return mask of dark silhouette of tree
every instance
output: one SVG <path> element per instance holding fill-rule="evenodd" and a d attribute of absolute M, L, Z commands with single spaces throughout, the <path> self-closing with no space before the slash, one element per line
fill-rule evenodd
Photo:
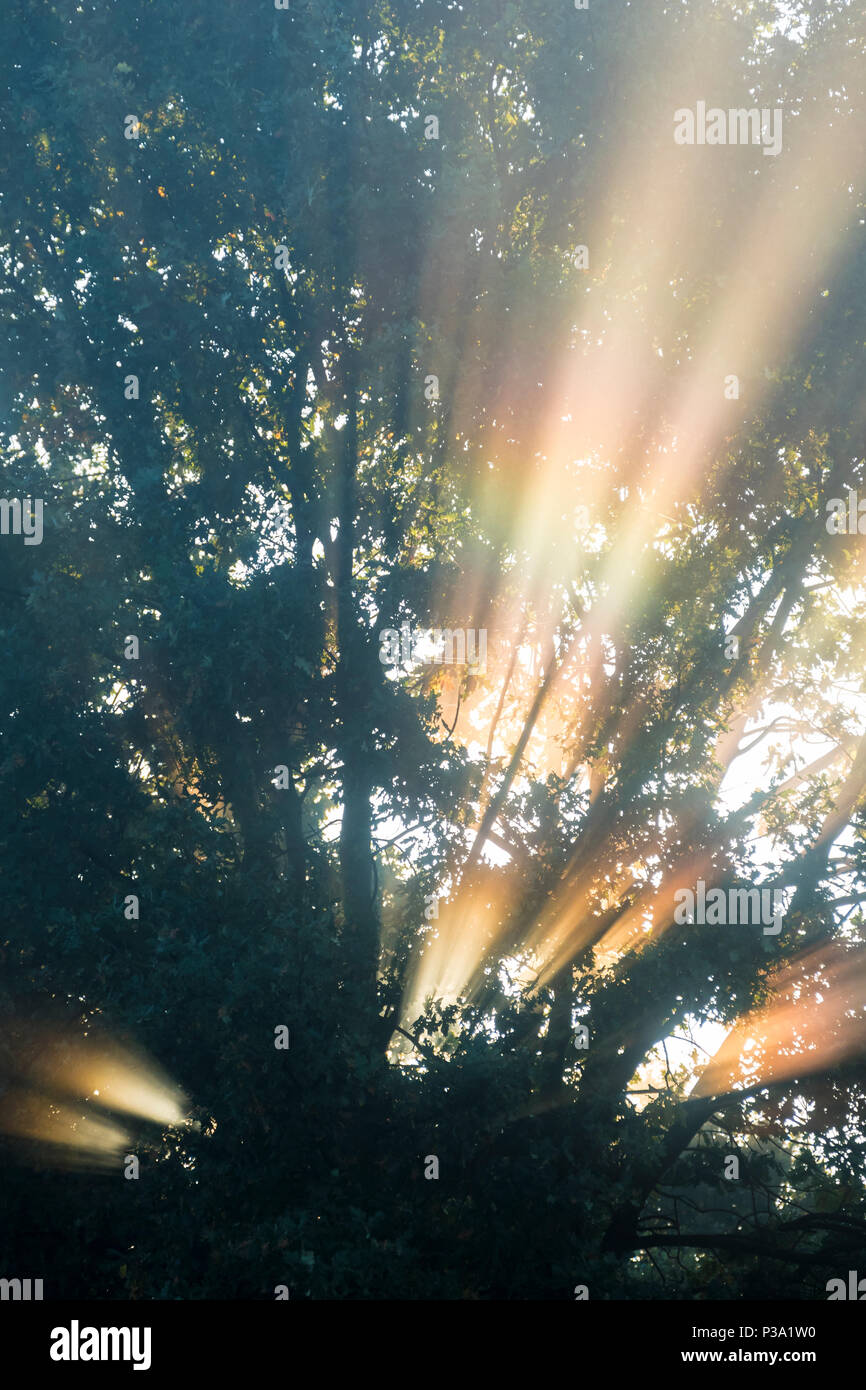
<path fill-rule="evenodd" d="M 864 471 L 863 14 L 836 0 L 815 16 L 717 0 L 612 0 L 583 12 L 549 0 L 239 3 L 10 0 L 0 108 L 3 497 L 44 501 L 42 544 L 0 535 L 0 845 L 4 909 L 0 1124 L 16 1110 L 48 1029 L 65 1038 L 101 1030 L 144 1046 L 191 1097 L 195 1127 L 132 1126 L 139 1182 L 55 1167 L 51 1144 L 4 1140 L 3 1268 L 52 1269 L 49 1297 L 131 1298 L 271 1297 L 469 1299 L 608 1297 L 814 1297 L 866 1255 L 863 1189 L 863 898 L 866 893 L 863 536 L 828 529 L 826 502 L 866 490 Z M 673 111 L 703 102 L 784 112 L 783 149 L 676 145 Z M 676 893 L 697 885 L 783 895 L 783 929 L 677 920 Z M 486 633 L 487 665 L 382 663 L 382 633 L 404 629 Z M 722 1024 L 730 1036 L 711 1060 L 700 1053 Z"/>

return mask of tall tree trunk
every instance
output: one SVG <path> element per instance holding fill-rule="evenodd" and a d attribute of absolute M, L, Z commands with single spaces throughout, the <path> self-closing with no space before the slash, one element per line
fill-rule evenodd
<path fill-rule="evenodd" d="M 347 983 L 360 1036 L 372 1045 L 377 1032 L 377 982 L 380 933 L 372 841 L 371 801 L 373 790 L 369 728 L 370 650 L 357 615 L 352 579 L 357 501 L 357 459 L 358 437 L 356 363 L 353 347 L 346 348 L 347 421 L 337 470 L 339 532 L 336 544 L 336 603 L 339 658 L 336 681 L 339 724 L 338 746 L 342 764 L 341 784 L 343 808 L 340 841 L 341 898 L 349 966 Z"/>

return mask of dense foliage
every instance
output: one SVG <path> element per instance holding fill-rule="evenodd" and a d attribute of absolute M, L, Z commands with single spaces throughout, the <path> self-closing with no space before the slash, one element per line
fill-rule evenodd
<path fill-rule="evenodd" d="M 607 0 L 578 11 L 565 0 L 293 0 L 7 1 L 0 114 L 3 497 L 45 499 L 42 545 L 0 536 L 1 1065 L 7 1124 L 44 1038 L 93 1032 L 141 1046 L 189 1096 L 194 1127 L 137 1123 L 109 1167 L 59 1165 L 51 1144 L 5 1138 L 0 1273 L 46 1275 L 46 1297 L 139 1298 L 363 1298 L 589 1298 L 814 1297 L 865 1257 L 862 900 L 866 890 L 863 537 L 829 532 L 825 502 L 866 486 L 863 451 L 866 309 L 862 12 L 857 5 Z M 696 882 L 772 886 L 786 895 L 782 932 L 675 922 L 673 891 Z M 677 146 L 672 114 L 699 101 L 784 111 L 783 150 Z M 395 673 L 380 662 L 380 632 L 403 626 L 487 632 L 487 671 L 426 663 Z M 704 1047 L 741 1022 L 702 1077 Z M 129 1142 L 142 1161 L 138 1182 L 121 1175 Z M 738 1043 L 757 1017 L 759 1039 L 742 1065 Z"/>

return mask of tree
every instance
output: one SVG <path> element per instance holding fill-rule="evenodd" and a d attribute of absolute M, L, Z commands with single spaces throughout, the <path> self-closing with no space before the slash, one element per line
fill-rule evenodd
<path fill-rule="evenodd" d="M 3 54 L 3 414 L 6 498 L 44 501 L 42 545 L 2 535 L 3 669 L 0 846 L 4 868 L 5 1264 L 55 1269 L 52 1297 L 294 1297 L 537 1298 L 735 1296 L 754 1289 L 811 1298 L 865 1253 L 863 1182 L 864 606 L 861 534 L 831 531 L 826 504 L 865 489 L 859 392 L 864 354 L 861 16 L 835 0 L 815 16 L 701 0 L 570 10 L 565 4 L 323 3 L 244 8 L 152 0 L 127 13 L 102 0 L 72 17 L 47 0 L 14 0 L 15 36 Z M 119 1041 L 144 1046 L 191 1098 L 193 1127 L 145 1111 L 101 1147 L 52 1105 L 83 1046 L 107 1068 Z M 673 112 L 698 105 L 782 111 L 783 149 L 677 145 Z M 784 924 L 679 920 L 676 896 L 700 883 L 723 894 L 780 893 Z M 384 664 L 383 632 L 486 633 L 487 668 L 422 660 Z M 138 1182 L 115 1181 L 127 1152 L 142 1157 Z M 713 1035 L 727 1037 L 708 1066 L 696 1059 Z"/>

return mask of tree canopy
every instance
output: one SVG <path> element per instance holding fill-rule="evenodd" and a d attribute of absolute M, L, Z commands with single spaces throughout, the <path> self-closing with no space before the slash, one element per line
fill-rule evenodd
<path fill-rule="evenodd" d="M 564 0 L 290 0 L 7 2 L 2 122 L 0 427 L 4 499 L 42 500 L 42 543 L 0 535 L 0 808 L 4 1267 L 50 1268 L 50 1297 L 228 1298 L 499 1299 L 650 1298 L 824 1297 L 825 1284 L 865 1258 L 866 611 L 864 13 L 844 0 L 613 0 L 581 10 Z M 782 112 L 782 144 L 678 144 L 674 114 L 698 107 Z M 775 893 L 782 923 L 683 920 L 676 903 L 701 883 L 708 893 Z M 483 636 L 486 662 L 434 660 L 428 643 L 385 663 L 383 633 Z M 182 1087 L 189 1124 L 152 1098 Z M 122 1180 L 128 1154 L 140 1158 L 139 1181 Z"/>

